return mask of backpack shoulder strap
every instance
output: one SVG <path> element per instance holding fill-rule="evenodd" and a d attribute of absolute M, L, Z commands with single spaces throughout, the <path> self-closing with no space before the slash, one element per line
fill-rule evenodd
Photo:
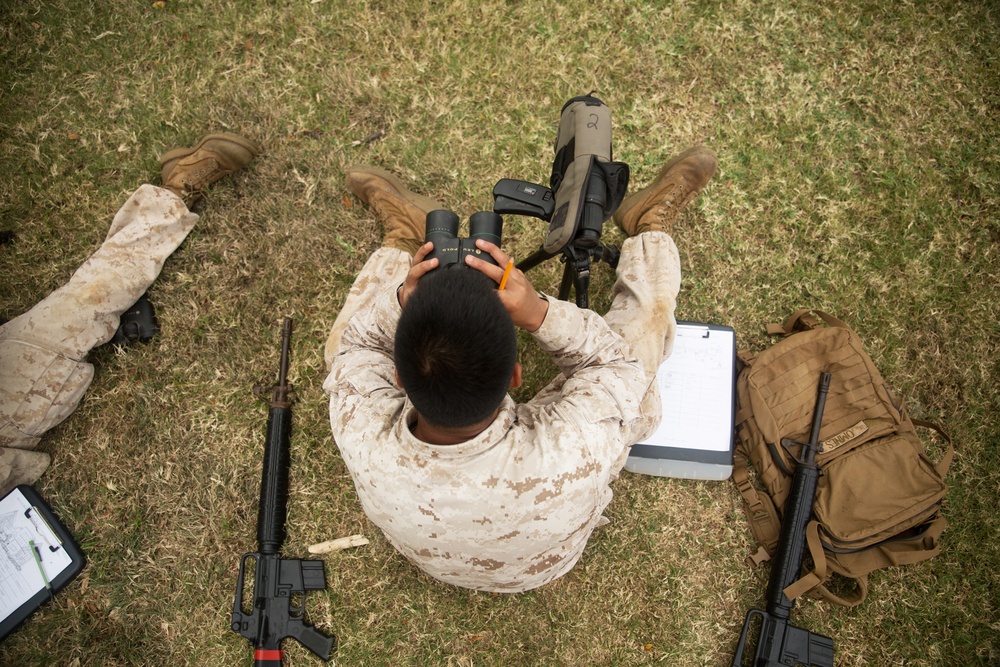
<path fill-rule="evenodd" d="M 751 530 L 759 546 L 757 551 L 746 558 L 748 564 L 755 567 L 768 560 L 776 549 L 780 534 L 780 521 L 774 503 L 767 494 L 759 493 L 754 487 L 750 480 L 747 467 L 747 457 L 738 444 L 734 453 L 732 478 L 744 501 L 744 511 L 750 524 Z"/>
<path fill-rule="evenodd" d="M 867 596 L 868 589 L 867 574 L 851 577 L 855 585 L 852 591 L 842 594 L 836 594 L 827 587 L 826 583 L 834 568 L 829 567 L 825 552 L 819 536 L 817 520 L 811 520 L 807 526 L 806 533 L 806 539 L 808 550 L 812 559 L 812 569 L 783 590 L 783 594 L 790 600 L 794 600 L 798 597 L 807 593 L 815 597 L 826 600 L 847 607 L 852 607 L 861 604 Z"/>

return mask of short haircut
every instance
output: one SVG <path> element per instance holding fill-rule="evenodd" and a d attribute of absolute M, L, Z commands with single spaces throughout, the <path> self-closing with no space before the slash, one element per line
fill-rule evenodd
<path fill-rule="evenodd" d="M 409 297 L 398 322 L 394 347 L 394 361 L 405 392 L 421 416 L 435 426 L 450 428 L 465 427 L 484 421 L 496 411 L 508 391 L 517 357 L 516 328 L 497 295 L 494 282 L 479 271 L 463 266 L 437 270 L 422 277 L 417 287 Z"/>

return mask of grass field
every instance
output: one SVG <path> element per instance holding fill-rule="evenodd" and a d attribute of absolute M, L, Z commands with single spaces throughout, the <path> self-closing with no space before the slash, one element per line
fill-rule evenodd
<path fill-rule="evenodd" d="M 685 270 L 677 316 L 734 326 L 740 347 L 756 352 L 769 344 L 762 327 L 804 306 L 829 311 L 855 326 L 887 380 L 907 399 L 914 414 L 945 425 L 955 441 L 943 552 L 931 561 L 874 574 L 868 601 L 852 610 L 807 600 L 795 607 L 794 623 L 835 638 L 839 666 L 1000 665 L 1000 419 L 1000 289 L 1000 18 L 996 4 L 974 0 L 825 2 L 814 0 L 551 1 L 319 0 L 181 2 L 19 0 L 0 4 L 0 228 L 17 236 L 0 250 L 0 317 L 16 317 L 63 283 L 102 241 L 113 214 L 140 183 L 158 183 L 157 155 L 212 131 L 240 132 L 266 149 L 250 168 L 216 185 L 196 209 L 203 216 L 150 291 L 163 333 L 148 346 L 93 351 L 96 378 L 79 410 L 42 440 L 54 463 L 37 486 L 76 534 L 90 560 L 81 576 L 0 646 L 3 665 L 251 665 L 250 644 L 228 629 L 238 559 L 253 548 L 266 410 L 250 389 L 276 380 L 280 320 L 295 318 L 291 378 L 297 390 L 286 556 L 306 557 L 309 544 L 360 532 L 371 544 L 325 556 L 328 590 L 308 596 L 309 621 L 340 638 L 337 664 L 449 666 L 729 665 L 746 609 L 762 605 L 767 571 L 742 564 L 754 546 L 733 484 L 622 475 L 602 528 L 573 572 L 542 589 L 509 597 L 478 593 L 436 583 L 399 556 L 365 518 L 330 433 L 324 392 L 323 342 L 356 272 L 382 238 L 377 220 L 343 189 L 344 167 L 361 161 L 394 170 L 416 191 L 438 198 L 462 215 L 490 207 L 493 183 L 504 177 L 546 181 L 559 112 L 566 99 L 595 89 L 615 115 L 615 157 L 632 165 L 634 187 L 643 187 L 672 155 L 698 142 L 716 149 L 720 172 L 675 228 Z M 545 231 L 541 222 L 511 216 L 505 224 L 505 247 L 520 258 L 538 248 Z M 525 338 L 526 398 L 548 380 L 553 367 Z M 590 295 L 595 310 L 607 308 L 611 271 L 598 264 Z M 556 292 L 561 268 L 554 260 L 530 273 L 539 289 Z M 287 665 L 320 664 L 307 651 L 287 641 Z M 604 240 L 622 240 L 608 223 Z"/>

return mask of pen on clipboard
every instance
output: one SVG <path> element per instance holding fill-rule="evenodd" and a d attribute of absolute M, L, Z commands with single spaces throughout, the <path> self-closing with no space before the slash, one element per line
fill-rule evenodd
<path fill-rule="evenodd" d="M 38 549 L 33 540 L 29 540 L 29 546 L 35 563 L 39 571 L 50 598 L 53 596 L 51 583 L 46 575 Z"/>

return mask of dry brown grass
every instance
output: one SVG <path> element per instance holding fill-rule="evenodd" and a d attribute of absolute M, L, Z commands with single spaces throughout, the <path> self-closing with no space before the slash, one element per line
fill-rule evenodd
<path fill-rule="evenodd" d="M 499 177 L 546 180 L 559 108 L 567 98 L 596 88 L 614 111 L 616 157 L 632 164 L 634 185 L 644 185 L 671 154 L 702 141 L 719 151 L 721 171 L 676 230 L 685 273 L 678 316 L 733 325 L 743 347 L 761 349 L 763 325 L 805 305 L 831 311 L 855 325 L 884 373 L 921 415 L 947 424 L 959 448 L 951 479 L 945 552 L 931 562 L 875 575 L 870 600 L 856 611 L 806 601 L 795 610 L 796 623 L 836 638 L 838 666 L 990 664 L 1000 660 L 997 419 L 998 273 L 998 20 L 989 3 L 640 2 L 603 6 L 576 2 L 301 2 L 111 3 L 22 1 L 0 8 L 0 229 L 14 229 L 18 241 L 0 249 L 0 316 L 16 316 L 62 283 L 98 245 L 115 210 L 138 184 L 156 180 L 155 154 L 218 129 L 245 133 L 266 148 L 251 168 L 215 186 L 201 207 L 202 219 L 151 290 L 163 334 L 149 346 L 92 353 L 98 376 L 77 412 L 42 442 L 55 461 L 38 486 L 77 535 L 91 561 L 80 578 L 4 643 L 2 663 L 34 665 L 249 664 L 250 646 L 228 628 L 238 557 L 253 546 L 266 408 L 249 391 L 277 374 L 279 320 L 295 318 L 291 379 L 297 388 L 287 555 L 305 557 L 307 544 L 363 532 L 371 545 L 325 557 L 329 589 L 308 599 L 311 622 L 341 638 L 337 661 L 345 665 L 728 665 L 747 607 L 762 605 L 766 574 L 741 565 L 751 541 L 732 485 L 622 475 L 608 517 L 574 572 L 543 589 L 507 598 L 451 588 L 418 573 L 366 521 L 330 434 L 323 392 L 322 343 L 353 277 L 381 237 L 374 215 L 344 196 L 342 170 L 354 162 L 378 163 L 463 215 L 491 205 L 490 190 Z M 542 223 L 510 218 L 505 245 L 520 257 L 539 247 Z M 524 339 L 524 361 L 533 371 L 521 399 L 548 379 L 552 366 Z M 610 272 L 598 265 L 591 294 L 595 310 L 606 308 Z M 531 274 L 540 288 L 555 291 L 561 269 L 554 261 Z M 287 664 L 316 664 L 307 651 L 287 641 Z M 354 146 L 378 130 L 381 139 Z"/>

